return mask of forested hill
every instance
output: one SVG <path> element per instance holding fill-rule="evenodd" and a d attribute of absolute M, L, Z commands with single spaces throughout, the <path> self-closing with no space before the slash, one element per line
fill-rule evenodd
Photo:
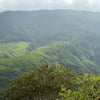
<path fill-rule="evenodd" d="M 26 51 L 25 47 L 22 47 L 20 50 L 20 45 L 27 45 L 26 43 L 22 43 L 10 44 L 12 48 L 10 49 L 13 53 L 14 54 L 18 54 L 17 57 L 13 56 L 9 51 L 4 52 L 3 54 L 7 54 L 5 55 L 12 58 L 6 59 L 0 59 L 0 87 L 4 87 L 5 85 L 5 80 L 6 80 L 14 76 L 16 76 L 23 72 L 25 72 L 31 69 L 32 69 L 32 67 L 38 66 L 43 63 L 47 62 L 51 63 L 55 63 L 56 65 L 60 64 L 72 69 L 79 73 L 82 72 L 89 72 L 87 73 L 93 72 L 97 74 L 98 73 L 100 73 L 100 67 L 98 67 L 98 64 L 94 61 L 96 61 L 94 52 L 90 49 L 86 48 L 83 47 L 85 46 L 81 46 L 76 42 L 58 42 L 47 46 L 41 47 L 29 52 L 29 53 L 23 55 L 24 51 L 21 56 L 21 50 Z M 18 49 L 15 48 L 16 45 L 18 46 Z M 16 49 L 11 49 L 14 48 Z M 13 46 L 14 44 L 15 46 Z M 0 53 L 2 53 L 1 51 Z"/>
<path fill-rule="evenodd" d="M 56 41 L 60 41 L 75 40 L 84 40 L 91 41 L 91 39 L 93 43 L 97 42 L 97 44 L 100 40 L 100 36 L 99 32 L 100 26 L 100 22 L 99 17 L 100 19 L 100 13 L 90 12 L 81 11 L 65 10 L 40 10 L 38 11 L 9 11 L 1 13 L 0 14 L 0 42 L 16 42 L 22 41 L 26 42 L 26 41 L 35 43 L 34 44 L 34 46 L 43 46 Z"/>
<path fill-rule="evenodd" d="M 75 71 L 80 72 L 93 72 L 97 74 L 100 73 L 100 20 L 100 13 L 92 12 L 81 11 L 67 10 L 39 10 L 37 11 L 9 11 L 1 13 L 0 14 L 0 76 L 0 87 L 4 87 L 5 86 L 4 81 L 13 76 L 16 76 L 23 72 L 27 71 L 32 67 L 44 62 L 54 61 L 58 63 L 69 67 L 75 69 Z"/>

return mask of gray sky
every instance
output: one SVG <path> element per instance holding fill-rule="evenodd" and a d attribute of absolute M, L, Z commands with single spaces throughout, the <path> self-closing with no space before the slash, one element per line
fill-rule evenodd
<path fill-rule="evenodd" d="M 31 10 L 46 9 L 74 9 L 83 10 L 98 11 L 100 12 L 100 0 L 0 0 L 0 11 L 13 10 Z"/>

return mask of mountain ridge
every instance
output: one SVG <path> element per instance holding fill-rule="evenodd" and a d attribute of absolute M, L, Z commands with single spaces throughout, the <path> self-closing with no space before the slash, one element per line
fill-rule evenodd
<path fill-rule="evenodd" d="M 1 23 L 0 28 L 0 42 L 22 42 L 22 41 L 26 42 L 26 41 L 30 42 L 34 42 L 35 45 L 40 46 L 48 45 L 49 44 L 56 41 L 66 41 L 78 39 L 82 37 L 86 37 L 82 34 L 88 34 L 89 36 L 88 35 L 89 39 L 91 35 L 95 33 L 97 36 L 98 38 L 99 31 L 98 31 L 100 27 L 99 22 L 100 13 L 85 12 L 68 10 L 47 10 L 48 11 L 44 10 L 40 11 L 33 11 L 15 12 L 5 12 L 1 14 L 0 15 L 0 20 Z M 67 37 L 69 38 L 64 38 L 63 36 Z M 48 41 L 47 43 L 45 42 Z"/>
<path fill-rule="evenodd" d="M 39 66 L 40 63 L 50 62 L 54 62 L 58 64 L 60 64 L 64 66 L 68 66 L 68 68 L 70 68 L 74 70 L 79 73 L 81 72 L 85 72 L 90 73 L 90 72 L 99 73 L 99 70 L 95 68 L 98 68 L 97 64 L 95 62 L 95 56 L 94 52 L 90 50 L 83 47 L 79 48 L 81 47 L 77 44 L 79 43 L 71 42 L 57 42 L 50 45 L 42 47 L 36 49 L 31 51 L 28 53 L 24 55 L 21 55 L 17 57 L 6 59 L 0 59 L 0 71 L 1 79 L 0 77 L 1 85 L 3 81 L 2 80 L 6 79 L 6 80 L 10 78 L 15 76 L 15 77 L 23 72 L 29 71 L 30 69 L 34 67 Z"/>

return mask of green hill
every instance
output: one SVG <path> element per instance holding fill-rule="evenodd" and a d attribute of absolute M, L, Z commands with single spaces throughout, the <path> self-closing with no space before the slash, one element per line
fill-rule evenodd
<path fill-rule="evenodd" d="M 10 58 L 22 55 L 28 52 L 29 44 L 30 43 L 22 42 L 17 42 L 15 43 L 0 43 L 0 58 Z"/>
<path fill-rule="evenodd" d="M 100 26 L 100 22 L 99 17 L 100 19 L 100 13 L 94 12 L 79 11 L 69 10 L 39 10 L 37 11 L 9 11 L 1 13 L 0 14 L 0 43 L 7 43 L 12 42 L 10 43 L 17 42 L 30 42 L 32 45 L 32 49 L 35 48 L 48 45 L 55 42 L 66 41 L 72 41 L 85 42 L 85 44 L 88 44 L 88 49 L 91 49 L 94 53 L 95 51 L 96 63 L 98 63 L 98 67 L 100 64 L 100 52 L 99 54 L 100 48 L 100 30 L 99 32 Z"/>
<path fill-rule="evenodd" d="M 95 62 L 95 55 L 93 51 L 88 49 L 81 46 L 76 42 L 75 41 L 73 42 L 57 42 L 52 44 L 48 46 L 38 48 L 24 55 L 19 56 L 14 58 L 6 59 L 0 59 L 0 75 L 1 87 L 5 86 L 4 85 L 4 80 L 6 80 L 10 78 L 18 75 L 22 73 L 23 72 L 30 70 L 31 68 L 36 66 L 40 64 L 40 63 L 47 62 L 52 62 L 52 61 L 60 64 L 68 66 L 70 68 L 72 68 L 76 70 L 74 71 L 81 72 L 96 72 L 99 70 L 95 68 L 97 66 Z"/>

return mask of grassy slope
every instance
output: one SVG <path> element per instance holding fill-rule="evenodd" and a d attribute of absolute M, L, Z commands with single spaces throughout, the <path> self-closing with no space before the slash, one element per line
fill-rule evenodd
<path fill-rule="evenodd" d="M 0 43 L 0 58 L 10 58 L 18 56 L 26 53 L 27 51 L 28 43 L 22 42 L 18 42 L 16 43 Z"/>
<path fill-rule="evenodd" d="M 80 48 L 77 43 L 65 42 L 57 42 L 59 43 L 55 43 L 48 46 L 42 47 L 39 48 L 35 50 L 30 52 L 27 54 L 13 58 L 7 59 L 0 59 L 0 81 L 8 80 L 6 79 L 13 77 L 11 76 L 15 76 L 30 69 L 32 66 L 36 66 L 40 63 L 48 61 L 53 61 L 60 62 L 58 63 L 71 67 L 69 68 L 74 68 L 75 70 L 79 72 L 79 71 L 83 71 L 87 72 L 95 70 L 92 68 L 96 68 L 94 67 L 95 65 L 95 57 L 92 51 L 85 48 L 84 50 L 84 48 Z M 5 86 L 4 85 L 4 83 L 2 84 L 1 82 L 1 87 Z"/>

